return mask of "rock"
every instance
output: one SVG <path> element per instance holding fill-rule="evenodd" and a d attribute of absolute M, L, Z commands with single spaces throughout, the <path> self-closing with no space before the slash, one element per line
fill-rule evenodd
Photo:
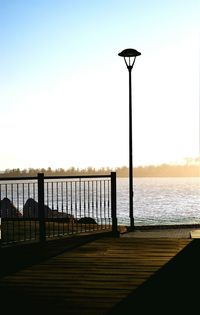
<path fill-rule="evenodd" d="M 44 210 L 45 218 L 50 218 L 63 220 L 64 222 L 68 222 L 72 220 L 73 220 L 73 215 L 68 214 L 65 212 L 60 212 L 57 210 L 52 210 L 49 206 L 45 205 L 44 206 Z M 38 218 L 38 202 L 31 198 L 29 198 L 24 205 L 23 210 L 23 216 L 26 218 Z"/>
<path fill-rule="evenodd" d="M 0 201 L 0 217 L 3 218 L 17 218 L 22 216 L 20 212 L 19 211 L 7 197 L 4 198 L 4 199 Z"/>
<path fill-rule="evenodd" d="M 38 218 L 38 204 L 34 199 L 30 198 L 26 201 L 26 202 L 23 207 L 23 217 L 28 218 Z"/>
<path fill-rule="evenodd" d="M 90 217 L 84 217 L 80 219 L 79 218 L 78 223 L 85 224 L 97 224 L 97 222 L 95 221 L 96 220 Z"/>
<path fill-rule="evenodd" d="M 23 210 L 23 217 L 28 218 L 38 218 L 38 202 L 33 199 L 34 198 L 29 198 L 24 205 Z M 46 205 L 44 205 L 44 209 L 45 217 L 51 217 L 53 213 L 53 211 Z"/>

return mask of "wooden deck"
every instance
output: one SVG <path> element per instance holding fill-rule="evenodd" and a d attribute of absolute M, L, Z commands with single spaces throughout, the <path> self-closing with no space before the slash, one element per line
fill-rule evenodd
<path fill-rule="evenodd" d="M 149 302 L 148 310 L 156 293 L 156 304 L 151 304 L 154 309 L 154 314 L 165 314 L 160 310 L 155 308 L 161 298 L 166 304 L 167 308 L 170 304 L 170 292 L 163 290 L 163 286 L 167 285 L 164 290 L 171 288 L 173 293 L 173 283 L 174 277 L 179 286 L 185 283 L 186 287 L 190 277 L 186 271 L 194 266 L 195 270 L 200 266 L 199 261 L 194 263 L 192 255 L 197 252 L 195 257 L 200 256 L 199 240 L 172 238 L 129 238 L 123 237 L 119 238 L 105 237 L 82 245 L 78 247 L 62 253 L 33 265 L 1 278 L 0 283 L 1 309 L 3 314 L 70 314 L 92 315 L 115 314 L 135 314 L 136 307 L 142 310 L 136 314 L 147 314 L 145 308 Z M 180 274 L 177 280 L 176 276 L 184 270 L 184 274 Z M 192 287 L 187 287 L 188 293 Z M 167 296 L 163 297 L 164 291 Z M 180 298 L 177 291 L 177 298 Z M 161 290 L 163 294 L 159 296 Z"/>

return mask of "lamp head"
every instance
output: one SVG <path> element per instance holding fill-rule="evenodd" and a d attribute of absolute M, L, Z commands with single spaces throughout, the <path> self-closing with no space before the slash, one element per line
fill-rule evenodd
<path fill-rule="evenodd" d="M 118 55 L 122 57 L 136 57 L 141 55 L 141 53 L 134 49 L 130 48 L 126 49 L 119 53 Z"/>
<path fill-rule="evenodd" d="M 127 67 L 129 71 L 131 71 L 134 65 L 136 58 L 136 57 L 141 55 L 141 53 L 134 49 L 130 48 L 124 50 L 118 54 L 121 57 L 123 57 Z"/>

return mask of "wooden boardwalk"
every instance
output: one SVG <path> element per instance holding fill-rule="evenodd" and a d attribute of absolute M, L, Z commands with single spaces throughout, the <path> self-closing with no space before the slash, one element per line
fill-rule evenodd
<path fill-rule="evenodd" d="M 128 314 L 128 309 L 133 307 L 130 301 L 134 302 L 134 294 L 144 287 L 146 283 L 150 283 L 153 278 L 163 270 L 167 270 L 168 266 L 179 257 L 184 256 L 193 243 L 199 240 L 172 238 L 129 238 L 123 237 L 119 238 L 106 237 L 92 241 L 43 261 L 1 278 L 0 283 L 1 310 L 5 311 L 1 314 L 70 314 L 93 315 L 114 314 Z M 121 311 L 126 308 L 126 313 Z M 159 314 L 164 314 L 160 310 Z M 144 302 L 145 305 L 145 298 L 143 294 Z M 160 279 L 162 283 L 162 276 Z"/>

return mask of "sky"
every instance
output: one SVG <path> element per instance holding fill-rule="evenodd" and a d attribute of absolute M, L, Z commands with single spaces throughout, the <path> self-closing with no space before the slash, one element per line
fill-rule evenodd
<path fill-rule="evenodd" d="M 200 155 L 199 119 L 200 85 L 200 0 L 100 0 L 0 0 L 0 105 L 1 139 L 0 170 L 16 168 L 66 168 L 107 167 L 128 166 L 129 150 L 128 134 L 129 130 L 128 121 L 128 72 L 123 59 L 117 54 L 125 48 L 133 48 L 141 52 L 141 56 L 137 57 L 132 73 L 133 139 L 133 166 L 168 163 L 178 163 L 187 157 L 196 157 Z"/>

